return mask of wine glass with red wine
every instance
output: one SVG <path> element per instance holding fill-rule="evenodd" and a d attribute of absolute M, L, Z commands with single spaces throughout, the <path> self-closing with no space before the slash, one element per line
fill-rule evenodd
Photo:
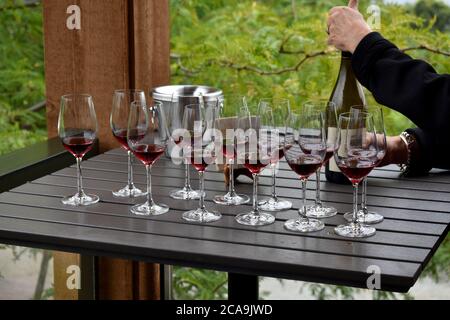
<path fill-rule="evenodd" d="M 133 153 L 145 166 L 147 175 L 147 202 L 133 206 L 130 210 L 133 214 L 143 216 L 154 216 L 163 214 L 169 211 L 168 205 L 163 204 L 157 204 L 153 201 L 151 186 L 151 170 L 153 165 L 164 153 L 170 136 L 167 127 L 166 117 L 164 113 L 162 102 L 155 102 L 150 107 L 140 101 L 133 101 L 131 106 L 128 123 L 128 128 L 127 141 L 130 149 Z"/>
<path fill-rule="evenodd" d="M 236 220 L 239 224 L 251 226 L 259 226 L 268 225 L 274 223 L 275 217 L 271 214 L 260 210 L 258 206 L 258 178 L 261 171 L 270 164 L 275 148 L 270 147 L 274 145 L 270 130 L 266 127 L 261 126 L 263 123 L 268 124 L 267 121 L 271 121 L 267 114 L 262 116 L 258 110 L 252 115 L 248 109 L 242 109 L 239 118 L 238 128 L 239 128 L 237 157 L 239 163 L 243 163 L 245 167 L 249 170 L 253 177 L 253 206 L 252 211 L 243 213 L 236 216 Z"/>
<path fill-rule="evenodd" d="M 217 134 L 215 127 L 218 109 L 217 101 L 213 102 L 205 102 L 201 104 L 194 104 L 188 105 L 184 108 L 183 121 L 183 127 L 185 130 L 185 134 L 183 138 L 184 143 L 185 155 L 189 158 L 190 162 L 199 173 L 200 187 L 200 202 L 198 208 L 184 213 L 182 216 L 184 220 L 196 223 L 207 223 L 216 221 L 221 218 L 221 214 L 216 211 L 207 209 L 205 205 L 204 176 L 207 166 L 215 162 L 218 150 L 216 142 Z"/>
<path fill-rule="evenodd" d="M 113 97 L 113 103 L 110 118 L 110 124 L 113 135 L 127 153 L 128 155 L 128 182 L 126 186 L 118 190 L 112 192 L 115 197 L 129 197 L 133 198 L 135 197 L 144 196 L 146 193 L 135 186 L 133 180 L 133 158 L 132 153 L 128 145 L 127 137 L 128 135 L 128 121 L 132 102 L 137 101 L 143 105 L 147 104 L 144 92 L 141 90 L 115 90 Z M 144 134 L 144 132 L 134 132 L 132 135 Z"/>
<path fill-rule="evenodd" d="M 232 205 L 241 205 L 249 202 L 250 198 L 246 195 L 237 193 L 235 189 L 234 180 L 234 167 L 236 159 L 236 150 L 238 149 L 235 131 L 238 127 L 239 115 L 242 109 L 247 109 L 246 97 L 242 96 L 228 96 L 219 100 L 219 116 L 216 122 L 216 128 L 222 132 L 222 153 L 229 168 L 230 176 L 228 188 L 229 188 L 228 192 L 224 195 L 218 195 L 214 197 L 214 202 L 218 204 L 231 206 Z"/>
<path fill-rule="evenodd" d="M 285 224 L 286 229 L 292 231 L 305 233 L 319 231 L 324 228 L 324 223 L 320 220 L 309 218 L 307 214 L 306 193 L 306 187 L 308 178 L 318 170 L 323 164 L 326 155 L 327 147 L 324 126 L 323 112 L 301 114 L 295 113 L 291 113 L 288 125 L 286 129 L 286 139 L 288 148 L 285 151 L 285 156 L 289 166 L 300 177 L 302 184 L 302 197 L 303 199 L 302 206 L 299 210 L 299 218 L 288 220 Z"/>
<path fill-rule="evenodd" d="M 386 153 L 387 145 L 386 131 L 384 121 L 384 117 L 383 112 L 381 107 L 377 106 L 365 106 L 366 110 L 372 115 L 377 142 L 378 154 L 378 161 L 377 166 L 383 160 Z M 363 180 L 361 208 L 358 214 L 358 218 L 359 222 L 367 224 L 376 224 L 382 222 L 385 218 L 380 214 L 374 211 L 370 211 L 367 207 L 367 185 L 368 177 Z M 352 221 L 352 213 L 346 213 L 344 216 L 347 221 Z M 364 106 L 353 106 L 351 109 L 363 110 Z"/>
<path fill-rule="evenodd" d="M 58 125 L 58 133 L 64 147 L 76 158 L 77 166 L 77 192 L 75 195 L 63 198 L 61 202 L 65 205 L 76 206 L 85 206 L 94 204 L 99 202 L 99 197 L 92 194 L 86 194 L 83 189 L 81 165 L 82 159 L 87 152 L 91 150 L 96 139 L 97 135 L 97 120 L 92 96 L 84 94 L 71 94 L 62 96 Z"/>
<path fill-rule="evenodd" d="M 276 192 L 276 180 L 277 166 L 279 162 L 284 156 L 285 135 L 282 131 L 285 129 L 290 112 L 290 103 L 288 99 L 278 98 L 271 99 L 261 99 L 259 103 L 260 114 L 271 114 L 273 124 L 271 129 L 273 133 L 278 135 L 277 139 L 279 143 L 273 147 L 278 148 L 278 152 L 274 152 L 271 161 L 270 166 L 272 173 L 272 193 L 270 197 L 259 202 L 259 208 L 264 211 L 271 212 L 283 211 L 292 208 L 292 204 L 290 201 L 279 198 Z"/>
<path fill-rule="evenodd" d="M 352 220 L 347 224 L 341 225 L 335 228 L 336 234 L 349 238 L 362 238 L 374 235 L 376 231 L 373 227 L 360 223 L 358 216 L 358 187 L 361 181 L 371 172 L 378 162 L 378 153 L 377 140 L 372 115 L 366 112 L 359 111 L 357 112 L 345 113 L 339 116 L 337 141 L 336 139 L 337 149 L 334 156 L 339 168 L 342 172 L 350 181 L 354 187 L 353 196 L 353 207 Z"/>
<path fill-rule="evenodd" d="M 322 165 L 316 172 L 316 194 L 315 203 L 307 207 L 307 216 L 311 218 L 317 218 L 319 219 L 332 217 L 337 214 L 337 209 L 325 204 L 321 201 L 321 183 L 320 178 Z M 336 105 L 332 102 L 327 100 L 318 100 L 316 101 L 310 101 L 304 104 L 303 111 L 305 114 L 321 112 L 323 113 L 325 124 L 325 128 L 328 128 L 328 123 L 337 123 Z M 330 130 L 325 130 L 326 138 L 327 150 L 323 164 L 326 165 L 335 152 L 335 137 Z"/>

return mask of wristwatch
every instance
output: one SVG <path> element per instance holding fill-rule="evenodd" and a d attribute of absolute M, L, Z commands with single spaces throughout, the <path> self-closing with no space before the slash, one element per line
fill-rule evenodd
<path fill-rule="evenodd" d="M 401 172 L 406 175 L 412 171 L 412 164 L 414 161 L 414 159 L 417 155 L 418 146 L 417 143 L 415 136 L 405 131 L 400 134 L 400 136 L 401 140 L 405 143 L 407 150 L 408 154 L 407 158 L 407 162 L 403 164 L 399 164 Z"/>

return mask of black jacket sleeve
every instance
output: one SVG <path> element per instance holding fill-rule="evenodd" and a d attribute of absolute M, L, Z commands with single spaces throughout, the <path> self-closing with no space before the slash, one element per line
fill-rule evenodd
<path fill-rule="evenodd" d="M 448 157 L 450 145 L 450 75 L 438 75 L 432 66 L 421 60 L 416 60 L 401 51 L 393 44 L 376 32 L 372 32 L 363 39 L 355 50 L 352 59 L 352 66 L 357 77 L 361 84 L 371 91 L 377 102 L 400 112 L 416 124 L 419 128 L 413 129 L 409 132 L 415 135 L 419 143 L 421 151 L 421 166 L 425 169 L 433 167 L 437 168 L 450 169 L 450 161 Z"/>

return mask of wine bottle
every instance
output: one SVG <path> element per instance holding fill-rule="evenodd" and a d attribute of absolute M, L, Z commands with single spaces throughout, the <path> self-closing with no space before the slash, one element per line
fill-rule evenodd
<path fill-rule="evenodd" d="M 334 102 L 338 119 L 340 114 L 350 112 L 350 107 L 358 105 L 366 105 L 365 100 L 364 92 L 362 87 L 357 80 L 351 65 L 351 53 L 347 52 L 342 52 L 341 57 L 341 63 L 338 77 L 331 95 L 330 101 Z M 328 181 L 341 184 L 349 184 L 349 181 L 339 169 L 333 156 L 326 165 L 326 177 Z M 326 125 L 327 127 L 329 137 L 335 140 L 337 133 L 337 124 L 335 120 L 330 117 L 327 121 Z"/>

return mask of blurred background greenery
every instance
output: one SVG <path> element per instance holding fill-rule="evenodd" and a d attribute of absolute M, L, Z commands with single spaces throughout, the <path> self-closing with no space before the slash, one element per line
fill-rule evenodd
<path fill-rule="evenodd" d="M 306 100 L 329 97 L 339 69 L 339 53 L 326 45 L 326 19 L 328 10 L 335 5 L 345 5 L 345 0 L 254 0 L 170 0 L 171 10 L 171 64 L 172 84 L 204 84 L 221 88 L 227 94 L 245 94 L 252 98 L 259 97 L 289 97 L 297 109 Z M 0 0 L 0 155 L 46 138 L 45 110 L 34 111 L 32 107 L 45 99 L 42 21 L 42 6 L 39 0 L 28 6 L 21 0 Z M 360 11 L 367 16 L 366 8 L 372 3 L 381 7 L 381 33 L 411 56 L 429 61 L 439 73 L 450 73 L 450 7 L 440 0 L 421 0 L 414 4 L 399 5 L 364 0 L 360 2 Z M 187 299 L 217 299 L 226 297 L 226 273 L 186 268 L 175 268 L 174 279 L 175 297 Z M 423 276 L 431 276 L 437 281 L 448 281 L 450 257 L 450 241 L 448 237 L 432 260 Z M 358 290 L 350 288 L 315 284 L 308 287 L 314 297 L 321 299 L 333 297 L 352 298 Z M 394 135 L 413 125 L 409 120 L 397 113 L 385 108 L 387 130 L 390 135 Z M 378 292 L 373 294 L 373 298 L 411 298 Z M 376 103 L 370 93 L 366 92 L 369 104 Z"/>

